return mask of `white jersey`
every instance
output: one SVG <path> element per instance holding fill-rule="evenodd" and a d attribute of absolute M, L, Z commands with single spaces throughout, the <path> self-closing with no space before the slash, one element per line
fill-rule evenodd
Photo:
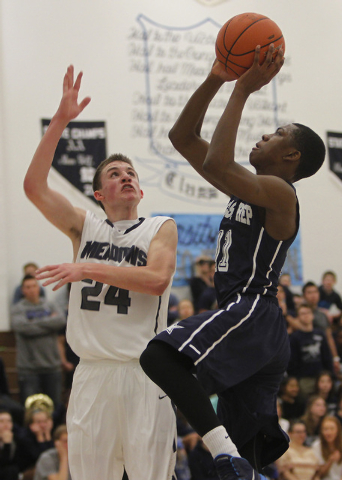
<path fill-rule="evenodd" d="M 125 361 L 139 358 L 149 341 L 167 326 L 167 309 L 172 280 L 163 294 L 158 296 L 130 291 L 87 279 L 71 284 L 67 330 L 67 340 L 73 350 L 81 359 L 92 360 L 100 360 L 107 359 Z M 151 241 L 163 223 L 171 217 L 157 217 L 120 221 L 113 224 L 108 220 L 101 220 L 88 210 L 85 218 L 80 247 L 75 262 L 91 262 L 124 267 L 145 266 Z"/>

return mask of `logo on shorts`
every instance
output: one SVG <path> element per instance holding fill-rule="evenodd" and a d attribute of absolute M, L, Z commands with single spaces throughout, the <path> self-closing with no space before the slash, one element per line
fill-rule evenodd
<path fill-rule="evenodd" d="M 161 396 L 163 395 L 159 395 L 159 399 L 162 399 L 168 396 L 167 395 L 166 393 L 165 395 Z"/>
<path fill-rule="evenodd" d="M 171 334 L 173 330 L 178 328 L 179 329 L 184 328 L 184 327 L 179 325 L 176 323 L 170 326 L 166 329 L 167 333 Z"/>

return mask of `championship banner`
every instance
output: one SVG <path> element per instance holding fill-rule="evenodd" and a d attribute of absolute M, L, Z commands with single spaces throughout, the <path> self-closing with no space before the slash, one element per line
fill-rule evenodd
<path fill-rule="evenodd" d="M 93 195 L 92 182 L 96 168 L 106 157 L 106 137 L 105 122 L 101 121 L 95 122 L 70 122 L 63 132 L 55 153 L 52 165 L 55 169 L 60 174 L 82 193 L 96 203 L 96 201 Z M 42 131 L 44 135 L 51 120 L 46 119 L 42 119 Z"/>
<path fill-rule="evenodd" d="M 342 133 L 327 132 L 328 145 L 329 159 L 329 167 L 331 171 L 337 176 L 340 181 L 342 181 Z"/>

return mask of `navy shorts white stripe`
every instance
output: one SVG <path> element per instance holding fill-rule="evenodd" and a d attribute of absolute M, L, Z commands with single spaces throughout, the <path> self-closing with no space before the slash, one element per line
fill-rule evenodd
<path fill-rule="evenodd" d="M 164 341 L 192 359 L 196 368 L 196 375 L 208 394 L 218 393 L 219 399 L 219 416 L 237 446 L 243 445 L 259 431 L 264 431 L 272 440 L 273 450 L 279 444 L 280 449 L 286 450 L 288 440 L 278 426 L 276 407 L 276 398 L 279 384 L 289 361 L 290 350 L 285 321 L 276 299 L 258 294 L 254 295 L 237 294 L 227 304 L 225 308 L 208 311 L 172 325 L 155 337 L 152 341 Z M 268 454 L 273 455 L 271 449 Z"/>

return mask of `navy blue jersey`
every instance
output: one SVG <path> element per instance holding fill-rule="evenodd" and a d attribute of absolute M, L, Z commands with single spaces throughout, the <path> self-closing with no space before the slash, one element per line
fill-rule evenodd
<path fill-rule="evenodd" d="M 233 195 L 229 202 L 220 225 L 220 230 L 218 236 L 216 255 L 216 271 L 214 279 L 219 308 L 224 307 L 232 296 L 238 293 L 247 294 L 258 294 L 270 297 L 276 297 L 279 276 L 283 267 L 288 249 L 296 237 L 299 226 L 299 207 L 297 201 L 297 226 L 295 234 L 289 239 L 284 241 L 275 240 L 266 231 L 263 226 L 262 211 L 259 207 L 242 201 Z"/>

